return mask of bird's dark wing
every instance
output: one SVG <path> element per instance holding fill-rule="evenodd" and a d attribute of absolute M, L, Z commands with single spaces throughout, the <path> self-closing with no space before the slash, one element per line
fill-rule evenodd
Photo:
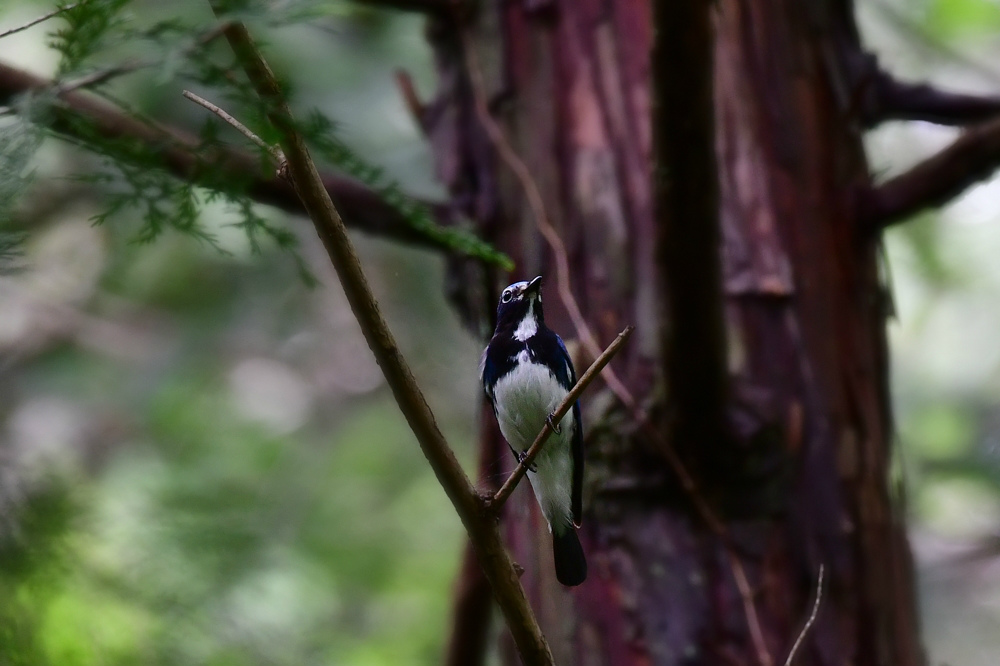
<path fill-rule="evenodd" d="M 558 358 L 559 362 L 554 364 L 553 370 L 557 379 L 563 387 L 569 390 L 577 383 L 576 374 L 572 362 L 565 344 L 559 336 L 553 332 L 551 334 L 557 349 L 554 352 L 554 356 Z"/>
<path fill-rule="evenodd" d="M 480 361 L 480 374 L 482 383 L 486 394 L 496 415 L 496 407 L 494 398 L 493 389 L 499 377 L 498 376 L 496 365 L 491 357 L 489 345 L 483 352 Z"/>
<path fill-rule="evenodd" d="M 570 375 L 574 385 L 576 381 L 576 374 L 571 361 L 569 353 L 562 339 L 558 334 L 554 334 L 559 347 L 566 359 Z"/>
<path fill-rule="evenodd" d="M 573 521 L 578 527 L 582 522 L 582 493 L 584 462 L 583 430 L 580 405 L 578 400 L 573 406 L 574 426 L 572 445 L 573 471 L 571 493 L 571 505 Z"/>
<path fill-rule="evenodd" d="M 574 420 L 574 431 L 571 445 L 573 464 L 571 496 L 571 507 L 574 524 L 580 525 L 582 517 L 582 493 L 584 462 L 583 431 L 580 403 L 576 401 L 572 409 Z M 566 389 L 571 389 L 577 382 L 576 374 L 568 351 L 559 335 L 552 333 L 559 348 L 562 363 L 556 369 L 556 378 Z"/>

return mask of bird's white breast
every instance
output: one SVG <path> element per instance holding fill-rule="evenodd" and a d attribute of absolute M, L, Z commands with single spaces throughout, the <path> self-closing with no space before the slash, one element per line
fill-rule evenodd
<path fill-rule="evenodd" d="M 528 449 L 544 425 L 547 417 L 555 410 L 566 396 L 567 391 L 546 366 L 530 362 L 525 351 L 518 365 L 498 381 L 494 388 L 494 397 L 500 429 L 506 440 L 515 450 L 524 451 Z M 529 479 L 544 513 L 550 524 L 555 520 L 566 522 L 571 515 L 572 463 L 571 443 L 574 424 L 573 414 L 571 410 L 560 422 L 561 432 L 552 434 L 535 462 L 536 473 L 529 472 Z"/>
<path fill-rule="evenodd" d="M 538 327 L 538 323 L 533 311 L 533 305 L 526 315 L 521 321 L 515 330 L 513 334 L 514 339 L 521 342 L 526 341 L 537 333 Z"/>

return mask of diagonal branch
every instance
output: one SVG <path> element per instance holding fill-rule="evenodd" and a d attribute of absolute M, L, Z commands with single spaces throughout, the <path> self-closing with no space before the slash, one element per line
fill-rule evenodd
<path fill-rule="evenodd" d="M 540 188 L 525 162 L 517 153 L 489 110 L 484 78 L 470 34 L 463 30 L 461 36 L 463 40 L 463 54 L 472 89 L 477 117 L 501 160 L 505 163 L 520 183 L 523 190 L 536 227 L 551 249 L 556 266 L 556 288 L 567 314 L 573 323 L 583 348 L 595 359 L 601 354 L 601 347 L 572 292 L 570 285 L 570 265 L 566 248 L 558 232 L 549 220 Z M 609 370 L 602 378 L 615 395 L 632 410 L 638 409 L 637 404 L 629 389 L 613 370 Z"/>
<path fill-rule="evenodd" d="M 213 113 L 249 139 L 256 145 L 269 153 L 277 168 L 286 160 L 279 148 L 269 145 L 237 119 L 220 107 L 188 90 L 183 90 L 181 95 Z"/>
<path fill-rule="evenodd" d="M 825 569 L 825 564 L 820 564 L 818 572 L 815 597 L 810 613 L 794 642 L 784 663 L 784 666 L 791 666 L 798 650 L 807 636 L 812 626 L 816 619 L 822 601 Z"/>
<path fill-rule="evenodd" d="M 213 174 L 224 173 L 233 178 L 249 183 L 248 195 L 255 200 L 294 213 L 302 213 L 304 209 L 290 185 L 279 178 L 262 175 L 259 158 L 252 153 L 233 148 L 217 147 L 209 155 L 199 154 L 200 148 L 198 138 L 180 130 L 144 122 L 93 96 L 79 92 L 64 92 L 58 95 L 58 103 L 53 107 L 48 129 L 66 138 L 87 142 L 89 135 L 80 129 L 83 124 L 103 139 L 125 139 L 133 141 L 156 153 L 167 171 L 180 179 L 210 186 L 218 178 L 209 178 Z M 369 233 L 420 246 L 447 249 L 442 242 L 413 227 L 403 215 L 375 192 L 358 181 L 331 173 L 322 173 L 321 177 L 325 188 L 351 227 Z M 55 89 L 58 84 L 0 62 L 0 105 L 11 105 L 17 97 L 24 94 Z M 451 216 L 447 206 L 430 204 L 431 212 L 441 220 Z"/>
<path fill-rule="evenodd" d="M 281 88 L 243 25 L 238 23 L 228 28 L 225 34 L 239 61 L 266 108 L 266 115 L 279 134 L 281 146 L 288 160 L 288 172 L 337 272 L 351 307 L 401 410 L 438 479 L 461 518 L 523 660 L 529 666 L 552 666 L 553 656 L 528 604 L 514 566 L 503 545 L 497 524 L 459 464 L 439 429 L 432 413 L 382 316 L 341 218 L 326 190 L 282 95 Z"/>
<path fill-rule="evenodd" d="M 969 129 L 949 146 L 905 172 L 879 185 L 864 190 L 858 194 L 858 220 L 863 229 L 876 231 L 903 221 L 925 208 L 939 206 L 954 198 L 971 186 L 989 177 L 1000 165 L 1000 118 Z"/>
<path fill-rule="evenodd" d="M 0 33 L 0 39 L 7 37 L 25 30 L 76 7 L 79 3 L 75 3 L 58 7 L 32 20 L 27 23 Z"/>
<path fill-rule="evenodd" d="M 490 509 L 498 512 L 526 473 L 553 431 L 551 424 L 560 422 L 590 383 L 595 379 L 627 340 L 635 328 L 631 325 L 626 327 L 598 357 L 572 388 L 544 425 L 525 455 L 503 485 L 489 502 Z"/>

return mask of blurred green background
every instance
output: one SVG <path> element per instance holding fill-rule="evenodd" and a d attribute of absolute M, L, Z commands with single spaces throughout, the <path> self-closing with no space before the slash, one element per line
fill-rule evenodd
<path fill-rule="evenodd" d="M 449 623 L 450 592 L 462 544 L 462 529 L 398 413 L 322 252 L 304 222 L 262 207 L 268 220 L 302 235 L 302 254 L 321 285 L 306 289 L 290 256 L 270 246 L 254 255 L 225 205 L 210 205 L 200 217 L 229 255 L 172 232 L 145 246 L 129 242 L 139 222 L 122 215 L 100 228 L 89 223 L 103 203 L 87 185 L 66 177 L 95 167 L 93 156 L 51 139 L 35 154 L 31 183 L 18 199 L 11 227 L 29 232 L 16 270 L 0 276 L 0 665 L 183 664 L 438 664 Z M 953 204 L 889 232 L 886 255 L 899 317 L 890 326 L 899 446 L 896 472 L 905 489 L 919 569 L 923 623 L 932 663 L 993 666 L 1000 645 L 1000 325 L 1000 179 L 978 186 Z M 435 83 L 421 18 L 326 2 L 327 13 L 307 26 L 276 28 L 268 35 L 275 66 L 294 75 L 300 104 L 321 107 L 340 123 L 340 137 L 414 193 L 440 198 L 428 150 L 399 97 L 392 71 L 403 66 L 428 97 Z M 480 342 L 463 332 L 442 298 L 442 264 L 434 255 L 358 235 L 356 240 L 388 319 L 458 454 L 472 468 Z M 966 91 L 1000 92 L 1000 4 L 995 0 L 858 0 L 864 39 L 891 71 Z M 957 131 L 921 123 L 888 123 L 867 139 L 873 168 L 884 177 L 900 171 L 954 139 Z M 195 128 L 205 112 L 182 99 L 160 69 L 123 78 L 115 90 L 140 108 Z M 0 59 L 42 75 L 52 74 L 58 59 L 45 43 L 55 21 L 0 40 Z M 0 7 L 0 31 L 26 23 L 50 5 L 15 1 Z M 138 3 L 133 11 L 206 13 L 203 2 Z M 0 135 L 10 141 L 18 127 L 15 116 L 0 115 Z"/>
<path fill-rule="evenodd" d="M 210 204 L 200 220 L 230 255 L 170 231 L 149 245 L 131 243 L 140 222 L 124 214 L 97 228 L 89 220 L 103 205 L 87 185 L 65 178 L 94 168 L 95 158 L 63 142 L 46 141 L 34 159 L 31 186 L 20 198 L 13 226 L 29 231 L 18 271 L 0 277 L 0 541 L 0 665 L 152 664 L 436 664 L 449 624 L 449 597 L 465 534 L 393 401 L 310 225 L 271 209 L 259 209 L 271 222 L 302 235 L 302 255 L 321 284 L 312 291 L 301 281 L 292 257 L 268 244 L 255 256 L 225 204 Z M 441 198 L 427 150 L 394 89 L 393 69 L 404 65 L 428 95 L 434 88 L 433 70 L 419 17 L 334 5 L 329 16 L 306 27 L 275 28 L 268 36 L 277 68 L 305 74 L 296 80 L 302 105 L 324 108 L 341 123 L 340 137 L 414 192 Z M 356 240 L 387 318 L 459 457 L 473 469 L 479 342 L 466 335 L 440 295 L 444 268 L 434 255 L 357 235 Z M 179 87 L 153 69 L 116 81 L 116 93 L 156 116 L 196 129 L 207 113 L 179 96 Z M 55 21 L 0 41 L 0 59 L 46 76 L 58 62 L 44 42 Z M 3 4 L 0 32 L 41 14 L 47 3 Z M 183 3 L 136 3 L 135 20 L 152 21 L 139 11 L 209 14 L 201 0 Z"/>

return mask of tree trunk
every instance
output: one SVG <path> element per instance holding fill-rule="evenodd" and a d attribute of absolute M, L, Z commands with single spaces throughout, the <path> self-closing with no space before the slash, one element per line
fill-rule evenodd
<path fill-rule="evenodd" d="M 591 575 L 579 588 L 565 589 L 555 581 L 546 526 L 524 483 L 511 499 L 505 517 L 509 548 L 525 570 L 522 580 L 559 664 L 672 664 L 782 665 L 810 610 L 821 564 L 827 573 L 816 621 L 796 657 L 796 664 L 914 666 L 924 663 L 916 617 L 912 564 L 901 513 L 888 492 L 891 432 L 884 323 L 887 298 L 878 276 L 878 241 L 859 232 L 855 193 L 870 183 L 848 64 L 860 52 L 849 0 L 720 0 L 713 4 L 715 134 L 721 275 L 729 376 L 724 426 L 680 431 L 671 424 L 681 404 L 689 420 L 699 416 L 684 386 L 670 385 L 664 358 L 685 358 L 690 338 L 661 335 L 677 327 L 667 297 L 703 284 L 676 284 L 668 253 L 656 251 L 665 221 L 654 211 L 654 131 L 678 131 L 656 124 L 650 57 L 653 37 L 651 0 L 522 0 L 484 4 L 468 28 L 493 115 L 541 190 L 547 215 L 567 246 L 573 294 L 600 343 L 608 343 L 625 324 L 636 323 L 636 335 L 611 366 L 699 480 L 696 490 L 685 490 L 662 446 L 638 429 L 607 389 L 592 389 L 584 401 L 587 455 L 583 539 Z M 452 266 L 451 295 L 469 320 L 486 331 L 498 286 L 538 274 L 554 277 L 552 251 L 539 234 L 523 187 L 487 137 L 476 111 L 458 27 L 436 18 L 427 33 L 436 50 L 441 84 L 435 101 L 422 112 L 443 179 L 456 205 L 518 262 L 517 275 L 480 278 L 468 264 Z M 550 285 L 545 294 L 547 323 L 569 341 L 577 335 L 566 306 Z M 726 526 L 722 532 L 707 524 L 697 502 L 706 502 Z M 484 456 L 505 455 L 493 436 L 484 435 Z M 661 62 L 659 67 L 696 67 L 707 63 Z M 519 663 L 507 644 L 504 663 Z"/>

